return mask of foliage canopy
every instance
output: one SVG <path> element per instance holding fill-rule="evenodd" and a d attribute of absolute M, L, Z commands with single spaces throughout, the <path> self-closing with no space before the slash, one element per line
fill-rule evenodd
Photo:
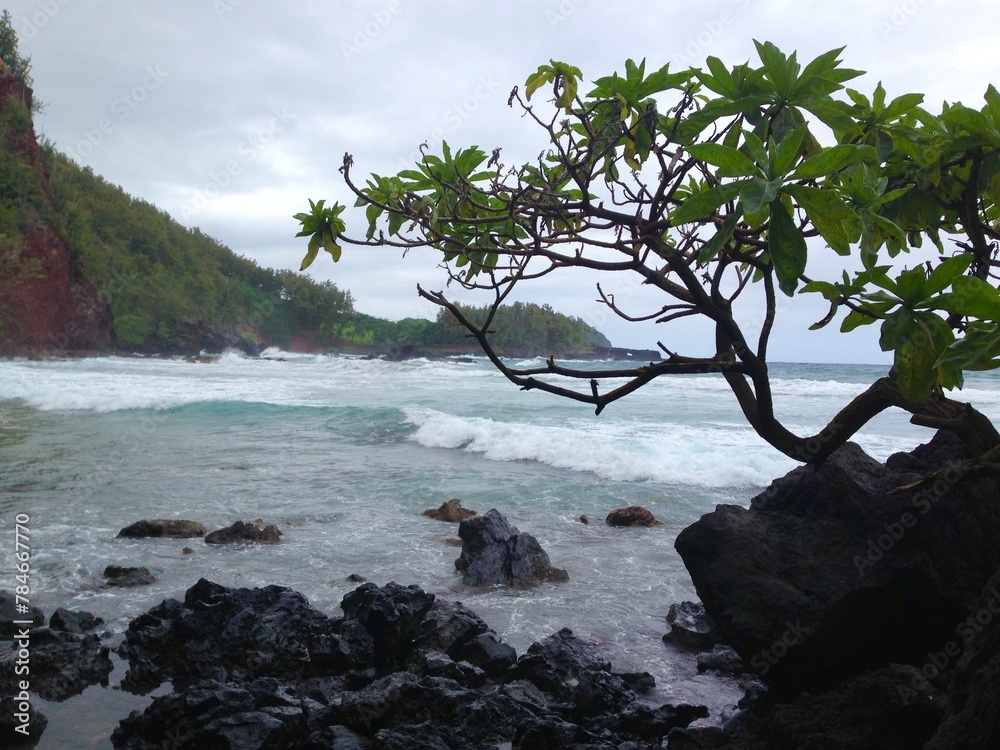
<path fill-rule="evenodd" d="M 1000 230 L 1000 94 L 991 84 L 980 109 L 947 103 L 937 115 L 924 108 L 919 93 L 889 98 L 880 83 L 870 96 L 845 85 L 862 73 L 842 66 L 838 48 L 803 64 L 768 42 L 756 43 L 759 63 L 731 66 L 709 56 L 705 68 L 647 70 L 645 62 L 626 61 L 624 71 L 597 79 L 588 93 L 581 93 L 582 71 L 557 61 L 539 67 L 508 100 L 541 129 L 547 143 L 536 161 L 510 167 L 475 146 L 454 150 L 445 142 L 439 155 L 425 151 L 412 169 L 355 182 L 349 153 L 340 171 L 369 222 L 364 236 L 347 235 L 342 205 L 310 201 L 311 211 L 296 215 L 310 241 L 304 269 L 323 246 L 337 261 L 343 244 L 431 249 L 440 252 L 450 284 L 491 291 L 496 309 L 519 283 L 575 267 L 631 275 L 663 293 L 665 302 L 655 310 L 627 311 L 597 285 L 601 301 L 621 318 L 665 323 L 694 316 L 708 320 L 714 330 L 714 354 L 688 357 L 665 346 L 665 359 L 630 371 L 581 372 L 554 363 L 531 370 L 512 369 L 494 354 L 488 333 L 492 320 L 472 321 L 440 292 L 418 292 L 451 312 L 511 381 L 603 407 L 662 374 L 718 372 L 726 378 L 752 427 L 780 451 L 804 461 L 820 461 L 888 405 L 902 407 L 920 424 L 953 429 L 983 449 L 1000 443 L 995 427 L 977 412 L 944 394 L 963 385 L 963 372 L 1000 367 L 1000 308 L 996 253 Z M 882 350 L 894 352 L 893 369 L 813 436 L 795 436 L 775 418 L 766 355 L 781 295 L 821 294 L 831 305 L 819 328 L 843 315 L 841 331 L 878 323 Z M 854 270 L 830 279 L 811 275 L 829 253 L 855 257 Z M 755 326 L 734 316 L 734 303 L 751 290 L 762 299 Z M 889 260 L 927 244 L 933 252 L 903 268 Z M 589 380 L 589 387 L 577 390 L 542 373 Z M 621 384 L 602 391 L 603 380 Z"/>

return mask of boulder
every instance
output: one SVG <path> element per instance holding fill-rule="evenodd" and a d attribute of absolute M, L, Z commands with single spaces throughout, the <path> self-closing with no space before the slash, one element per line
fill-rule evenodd
<path fill-rule="evenodd" d="M 23 702 L 18 701 L 15 694 L 11 694 L 4 690 L 4 695 L 0 696 L 0 747 L 7 748 L 11 750 L 29 750 L 37 745 L 48 723 L 47 718 L 33 706 L 29 700 L 27 712 L 21 710 Z M 24 713 L 28 714 L 28 732 L 27 737 L 17 729 L 24 723 L 15 715 Z"/>
<path fill-rule="evenodd" d="M 423 511 L 423 515 L 439 521 L 452 522 L 457 523 L 477 515 L 475 511 L 463 508 L 459 499 L 454 498 L 445 502 L 438 509 L 428 509 Z"/>
<path fill-rule="evenodd" d="M 413 650 L 424 619 L 435 603 L 435 596 L 424 592 L 416 585 L 404 586 L 392 582 L 380 588 L 373 583 L 364 583 L 344 596 L 341 603 L 345 621 L 354 621 L 366 631 L 373 645 L 375 667 L 383 672 L 398 670 Z"/>
<path fill-rule="evenodd" d="M 820 467 L 800 466 L 752 500 L 749 509 L 723 504 L 680 533 L 675 543 L 707 612 L 717 624 L 721 641 L 728 642 L 779 697 L 787 698 L 806 690 L 819 694 L 851 677 L 895 663 L 921 666 L 948 641 L 967 609 L 974 607 L 988 576 L 1000 567 L 1000 492 L 995 478 L 965 474 L 954 466 L 963 448 L 953 436 L 940 432 L 929 444 L 880 464 L 850 442 L 838 450 Z M 929 486 L 913 484 L 935 470 L 941 473 Z"/>
<path fill-rule="evenodd" d="M 728 646 L 718 643 L 711 651 L 698 654 L 696 658 L 697 669 L 700 674 L 708 671 L 726 674 L 738 675 L 746 672 L 746 666 L 735 650 Z"/>
<path fill-rule="evenodd" d="M 124 588 L 149 585 L 157 580 L 146 567 L 125 567 L 113 565 L 108 565 L 103 572 L 106 587 L 120 587 Z"/>
<path fill-rule="evenodd" d="M 184 538 L 203 537 L 206 532 L 205 526 L 197 522 L 188 520 L 160 519 L 140 520 L 120 530 L 117 537 L 132 538 L 162 537 L 175 538 Z"/>
<path fill-rule="evenodd" d="M 655 526 L 661 526 L 662 524 L 649 510 L 640 506 L 630 506 L 611 511 L 607 516 L 605 520 L 607 525 L 615 527 L 623 527 L 640 526 L 644 527 Z"/>
<path fill-rule="evenodd" d="M 104 623 L 103 619 L 85 611 L 77 612 L 58 607 L 49 618 L 49 626 L 51 630 L 65 632 L 80 635 L 95 629 Z"/>
<path fill-rule="evenodd" d="M 205 537 L 205 543 L 212 544 L 247 543 L 270 544 L 276 544 L 280 542 L 281 532 L 275 525 L 267 525 L 257 521 L 251 523 L 236 521 L 231 526 L 208 533 Z"/>
<path fill-rule="evenodd" d="M 62 701 L 80 693 L 89 686 L 97 684 L 107 684 L 108 676 L 113 670 L 108 648 L 102 645 L 97 635 L 81 635 L 44 627 L 33 630 L 30 635 L 30 678 L 31 690 L 45 700 Z M 0 668 L 4 680 L 13 683 L 17 678 L 12 661 L 6 661 Z"/>
<path fill-rule="evenodd" d="M 943 721 L 931 740 L 924 746 L 925 750 L 949 750 L 953 748 L 1000 748 L 1000 570 L 985 585 L 979 604 L 958 626 L 952 645 L 964 644 L 964 650 L 959 658 L 949 687 L 948 708 Z M 947 647 L 944 651 L 931 655 L 924 668 L 933 676 L 932 668 L 942 663 L 946 669 L 950 654 L 956 649 Z M 923 686 L 923 669 L 920 678 L 910 688 L 915 691 Z"/>
<path fill-rule="evenodd" d="M 674 603 L 669 607 L 666 619 L 669 628 L 663 637 L 663 641 L 690 650 L 703 651 L 711 649 L 719 640 L 718 633 L 712 620 L 706 613 L 704 607 L 699 603 L 686 601 L 679 603 Z"/>
<path fill-rule="evenodd" d="M 527 586 L 546 581 L 567 581 L 568 577 L 567 571 L 552 567 L 548 556 L 532 535 L 519 532 L 516 527 L 511 526 L 497 510 L 493 509 L 484 514 L 462 521 L 459 526 L 459 535 L 463 544 L 461 555 L 455 562 L 455 567 L 463 573 L 463 583 L 472 586 L 507 584 Z"/>

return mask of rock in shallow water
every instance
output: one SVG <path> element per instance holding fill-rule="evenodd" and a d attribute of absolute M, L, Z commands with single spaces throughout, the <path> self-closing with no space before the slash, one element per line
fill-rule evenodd
<path fill-rule="evenodd" d="M 212 544 L 247 543 L 270 544 L 278 544 L 283 533 L 273 524 L 266 525 L 261 522 L 248 523 L 241 521 L 236 521 L 231 526 L 211 532 L 205 536 L 205 543 Z"/>
<path fill-rule="evenodd" d="M 438 509 L 428 509 L 423 511 L 423 515 L 440 521 L 457 523 L 477 515 L 475 511 L 468 509 L 462 507 L 460 499 L 454 498 L 445 502 Z"/>
<path fill-rule="evenodd" d="M 463 543 L 462 553 L 455 563 L 456 568 L 463 572 L 463 581 L 466 585 L 477 586 L 504 584 L 528 586 L 547 581 L 568 581 L 567 571 L 552 566 L 548 556 L 532 535 L 520 532 L 514 527 L 494 508 L 486 513 L 461 522 L 459 528 L 459 535 Z"/>
<path fill-rule="evenodd" d="M 611 511 L 606 517 L 605 521 L 607 525 L 617 527 L 640 527 L 661 526 L 662 524 L 649 510 L 640 506 L 631 506 Z"/>
<path fill-rule="evenodd" d="M 197 522 L 188 520 L 160 519 L 140 520 L 120 530 L 118 536 L 125 538 L 157 538 L 161 537 L 176 538 L 188 538 L 203 537 L 206 532 L 205 526 Z"/>
<path fill-rule="evenodd" d="M 536 747 L 535 738 L 565 731 L 603 747 L 652 749 L 653 737 L 705 714 L 704 707 L 657 707 L 638 703 L 630 684 L 650 688 L 648 676 L 614 674 L 596 646 L 564 630 L 532 646 L 512 667 L 516 654 L 473 613 L 458 602 L 443 602 L 413 586 L 365 584 L 343 598 L 343 618 L 330 618 L 312 609 L 298 593 L 277 586 L 260 589 L 230 589 L 202 580 L 188 592 L 183 603 L 170 599 L 131 622 L 123 650 L 130 662 L 129 674 L 172 680 L 175 691 L 123 721 L 114 736 L 115 748 L 133 750 L 159 748 L 165 732 L 174 731 L 178 748 L 227 747 L 309 750 L 335 748 L 488 748 L 511 741 L 515 747 Z M 327 658 L 335 644 L 353 659 Z M 471 663 L 477 652 L 484 667 Z M 487 657 L 488 646 L 500 649 Z"/>

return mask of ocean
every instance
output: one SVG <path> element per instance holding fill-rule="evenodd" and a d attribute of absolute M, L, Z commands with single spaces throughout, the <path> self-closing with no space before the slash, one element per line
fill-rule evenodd
<path fill-rule="evenodd" d="M 742 504 L 797 464 L 770 447 L 747 426 L 724 380 L 715 376 L 663 377 L 595 416 L 591 407 L 539 392 L 523 392 L 501 377 L 484 358 L 392 362 L 267 351 L 258 359 L 227 352 L 217 363 L 122 357 L 48 361 L 0 360 L 0 588 L 14 589 L 15 517 L 29 515 L 31 557 L 30 600 L 49 614 L 58 606 L 94 612 L 119 636 L 133 618 L 168 597 L 178 598 L 202 576 L 229 586 L 287 585 L 305 594 L 314 606 L 336 615 L 353 573 L 378 583 L 416 584 L 439 596 L 465 602 L 519 651 L 562 627 L 603 644 L 616 670 L 647 670 L 657 678 L 659 697 L 692 700 L 707 692 L 739 694 L 734 683 L 696 678 L 693 659 L 662 644 L 668 605 L 696 596 L 672 542 L 679 531 L 721 503 Z M 523 590 L 463 588 L 455 569 L 457 528 L 420 515 L 454 496 L 479 513 L 497 507 L 519 530 L 535 534 L 555 565 L 569 571 L 570 581 Z M 778 364 L 772 366 L 777 414 L 791 430 L 811 434 L 886 370 L 886 366 Z M 116 689 L 125 668 L 118 662 L 108 687 L 96 686 L 60 705 L 35 700 L 51 722 L 37 748 L 111 748 L 108 738 L 117 721 L 149 701 Z M 210 530 L 258 518 L 277 525 L 285 536 L 276 546 L 209 546 L 201 540 L 128 540 L 115 537 L 121 528 L 144 517 L 198 520 Z M 855 440 L 879 460 L 925 441 L 932 433 L 909 424 L 905 414 L 890 411 L 871 422 Z M 989 373 L 970 376 L 961 397 L 1000 423 L 1000 376 Z M 102 588 L 102 572 L 108 564 L 146 567 L 157 577 L 154 585 L 130 589 Z M 646 529 L 612 529 L 602 522 L 609 510 L 630 505 L 648 507 L 665 525 Z M 581 363 L 585 367 L 607 367 L 616 363 Z"/>

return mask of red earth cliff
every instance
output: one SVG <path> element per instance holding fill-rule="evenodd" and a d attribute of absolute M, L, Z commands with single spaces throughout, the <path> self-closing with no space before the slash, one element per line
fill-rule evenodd
<path fill-rule="evenodd" d="M 29 168 L 28 172 L 40 179 L 41 192 L 36 205 L 17 212 L 21 235 L 0 245 L 0 354 L 21 354 L 42 351 L 59 351 L 109 349 L 113 342 L 110 307 L 83 272 L 66 242 L 46 216 L 57 215 L 46 166 L 39 157 L 39 147 L 33 130 L 30 126 L 22 130 L 7 129 L 0 141 L 0 147 Z M 22 80 L 5 71 L 0 71 L 0 116 L 18 101 L 31 110 L 32 91 Z M 18 204 L 18 187 L 16 180 L 0 187 L 0 202 Z"/>

